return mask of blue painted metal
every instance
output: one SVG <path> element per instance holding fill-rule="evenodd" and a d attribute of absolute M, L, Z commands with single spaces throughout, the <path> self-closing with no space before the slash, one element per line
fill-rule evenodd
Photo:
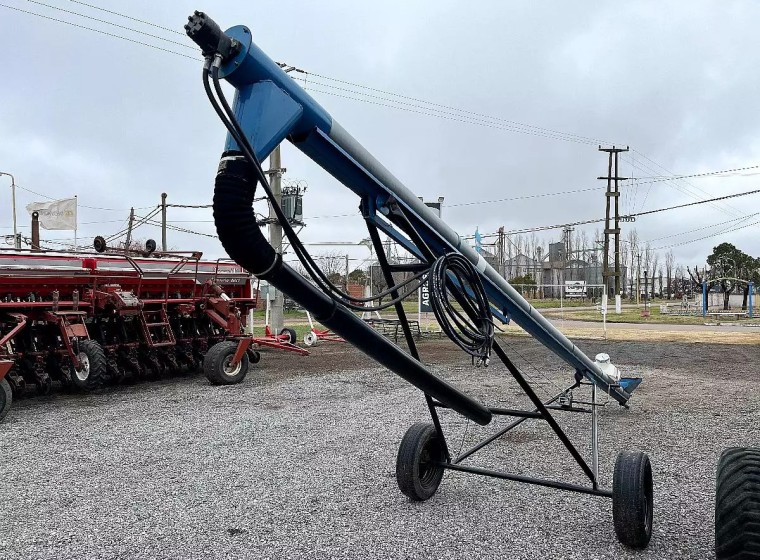
<path fill-rule="evenodd" d="M 244 121 L 243 128 L 254 140 L 257 158 L 264 159 L 280 141 L 287 138 L 297 147 L 364 200 L 372 201 L 379 214 L 374 217 L 380 228 L 408 249 L 411 242 L 379 217 L 387 213 L 387 205 L 392 201 L 402 209 L 415 231 L 436 256 L 456 251 L 467 257 L 480 272 L 489 299 L 503 320 L 509 318 L 623 405 L 631 395 L 604 372 L 536 310 L 478 254 L 381 164 L 273 61 L 251 41 L 251 32 L 243 25 L 228 29 L 227 34 L 241 41 L 245 47 L 234 58 L 223 65 L 220 73 L 238 90 L 234 109 Z M 269 112 L 260 124 L 255 120 Z M 281 90 L 279 94 L 274 91 L 275 86 Z M 228 146 L 235 146 L 229 139 Z"/>
<path fill-rule="evenodd" d="M 643 379 L 639 377 L 627 377 L 619 379 L 619 384 L 626 389 L 629 394 L 633 392 L 641 383 Z"/>
<path fill-rule="evenodd" d="M 293 126 L 303 115 L 303 106 L 297 103 L 281 89 L 272 82 L 268 80 L 245 85 L 237 90 L 234 107 L 236 117 L 256 153 L 270 153 L 291 130 Z M 228 135 L 225 151 L 240 151 L 238 144 Z"/>
<path fill-rule="evenodd" d="M 239 91 L 249 85 L 264 81 L 270 81 L 302 108 L 302 116 L 293 123 L 287 133 L 273 137 L 270 142 L 259 142 L 260 146 L 268 146 L 275 143 L 268 151 L 264 149 L 255 153 L 259 159 L 265 159 L 276 145 L 288 136 L 296 138 L 318 128 L 329 133 L 332 128 L 332 119 L 326 111 L 252 41 L 252 32 L 245 26 L 239 25 L 226 30 L 227 35 L 241 42 L 242 48 L 239 53 L 220 67 L 220 77 L 225 79 Z M 273 123 L 278 117 L 283 124 L 289 120 L 289 114 L 279 115 L 273 107 L 271 118 Z M 241 99 L 238 95 L 235 110 L 239 110 L 238 103 L 246 104 L 250 102 L 258 103 L 255 99 Z"/>
<path fill-rule="evenodd" d="M 708 303 L 707 294 L 708 293 L 707 286 L 707 282 L 703 282 L 702 285 L 702 317 L 706 317 L 708 307 Z"/>

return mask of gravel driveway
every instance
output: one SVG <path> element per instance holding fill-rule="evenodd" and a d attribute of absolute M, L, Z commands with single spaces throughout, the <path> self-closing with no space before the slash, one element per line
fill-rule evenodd
<path fill-rule="evenodd" d="M 612 403 L 601 415 L 601 466 L 604 485 L 609 485 L 616 452 L 622 449 L 642 449 L 651 455 L 655 480 L 654 539 L 644 553 L 626 550 L 615 541 L 610 500 L 447 471 L 438 493 L 426 503 L 412 503 L 399 492 L 394 476 L 397 447 L 407 427 L 428 415 L 420 392 L 343 344 L 322 344 L 307 358 L 268 351 L 241 386 L 213 387 L 201 375 L 114 388 L 97 395 L 56 395 L 18 400 L 0 430 L 0 558 L 497 558 L 502 559 L 713 558 L 714 468 L 722 447 L 752 444 L 760 440 L 755 346 L 591 341 L 579 344 L 591 354 L 605 350 L 628 373 L 645 377 L 628 411 Z M 544 424 L 531 421 L 474 457 L 470 464 L 583 482 L 582 474 Z M 421 347 L 424 359 L 435 363 L 435 371 L 493 405 L 520 406 L 524 401 L 502 367 L 472 370 L 467 359 L 447 341 L 427 341 Z M 528 338 L 510 336 L 506 345 L 543 393 L 571 379 L 566 367 Z M 476 427 L 447 412 L 450 446 L 456 450 L 497 429 Z M 588 450 L 588 415 L 559 416 L 584 451 Z"/>

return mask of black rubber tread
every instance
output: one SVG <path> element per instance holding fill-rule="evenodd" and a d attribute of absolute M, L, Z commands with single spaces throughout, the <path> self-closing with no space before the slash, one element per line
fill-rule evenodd
<path fill-rule="evenodd" d="M 280 335 L 287 334 L 289 338 L 286 342 L 288 342 L 292 344 L 296 344 L 297 340 L 297 335 L 295 330 L 291 328 L 285 328 L 281 329 Z"/>
<path fill-rule="evenodd" d="M 224 370 L 225 362 L 233 357 L 238 347 L 238 343 L 233 341 L 223 341 L 211 346 L 205 356 L 203 364 L 204 374 L 211 383 L 217 385 L 229 385 L 242 382 L 246 376 L 249 368 L 249 359 L 247 353 L 244 353 L 241 359 L 241 366 L 239 371 L 234 375 L 227 374 Z"/>
<path fill-rule="evenodd" d="M 440 466 L 429 465 L 429 461 L 444 461 L 445 457 L 443 448 L 438 441 L 438 435 L 433 424 L 421 422 L 412 425 L 407 431 L 402 439 L 397 456 L 396 471 L 396 480 L 401 491 L 413 501 L 423 501 L 429 499 L 436 493 L 444 473 L 444 468 Z"/>
<path fill-rule="evenodd" d="M 647 454 L 642 452 L 622 451 L 617 455 L 613 477 L 613 523 L 618 540 L 623 544 L 632 548 L 641 549 L 645 548 L 651 539 L 653 510 L 653 489 L 651 465 Z"/>
<path fill-rule="evenodd" d="M 78 378 L 72 367 L 71 381 L 73 385 L 81 390 L 88 391 L 94 391 L 102 387 L 107 377 L 107 362 L 104 350 L 100 344 L 93 340 L 84 340 L 79 343 L 79 352 L 85 353 L 89 359 L 90 367 L 88 378 L 83 381 Z"/>
<path fill-rule="evenodd" d="M 719 460 L 716 475 L 715 536 L 715 550 L 717 560 L 747 560 L 760 559 L 760 449 L 735 447 L 724 450 Z"/>
<path fill-rule="evenodd" d="M 0 382 L 0 423 L 8 413 L 12 405 L 13 398 L 12 394 L 12 390 L 9 382 L 4 378 Z"/>

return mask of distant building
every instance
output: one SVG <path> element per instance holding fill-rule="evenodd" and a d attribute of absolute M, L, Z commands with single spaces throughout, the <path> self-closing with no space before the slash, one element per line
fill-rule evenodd
<path fill-rule="evenodd" d="M 585 281 L 589 292 L 589 297 L 601 297 L 603 280 L 602 273 L 602 266 L 593 259 L 586 260 L 576 259 L 565 261 L 561 258 L 563 254 L 563 243 L 550 244 L 548 259 L 539 261 L 524 254 L 519 254 L 511 259 L 506 259 L 502 268 L 497 261 L 491 265 L 509 281 L 514 278 L 528 276 L 534 279 L 538 287 L 538 292 L 547 297 L 559 298 L 561 288 L 566 281 Z M 622 267 L 622 285 L 626 287 L 627 267 Z M 614 278 L 610 277 L 610 286 L 614 287 Z"/>

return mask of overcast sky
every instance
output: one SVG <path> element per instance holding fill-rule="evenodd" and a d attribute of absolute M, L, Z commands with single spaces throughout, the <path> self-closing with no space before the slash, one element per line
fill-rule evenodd
<path fill-rule="evenodd" d="M 707 178 L 648 183 L 653 176 L 707 172 L 760 165 L 760 34 L 760 4 L 753 2 L 569 2 L 325 1 L 187 2 L 88 0 L 101 7 L 179 31 L 194 8 L 205 11 L 224 28 L 243 23 L 253 29 L 254 41 L 273 59 L 322 75 L 470 112 L 451 116 L 420 108 L 421 102 L 396 97 L 405 106 L 364 96 L 374 104 L 338 96 L 358 97 L 353 86 L 310 76 L 325 93 L 311 93 L 333 116 L 416 194 L 430 200 L 444 195 L 444 218 L 462 235 L 546 225 L 604 217 L 603 183 L 595 178 L 606 173 L 606 155 L 597 151 L 597 140 L 631 146 L 620 162 L 622 175 L 641 178 L 642 185 L 623 185 L 622 212 L 628 214 L 758 188 L 760 169 Z M 80 241 L 116 232 L 124 227 L 131 205 L 143 216 L 167 191 L 169 204 L 209 204 L 225 133 L 202 92 L 201 62 L 0 6 L 4 59 L 0 106 L 0 171 L 13 173 L 19 186 L 55 199 L 79 195 Z M 756 215 L 760 194 L 722 203 L 657 214 L 627 225 L 655 247 L 673 246 L 677 263 L 701 264 L 714 245 L 725 240 L 758 257 L 758 228 Z M 307 224 L 301 235 L 306 242 L 357 242 L 366 235 L 355 196 L 290 145 L 283 147 L 285 178 L 309 183 L 303 206 Z M 5 5 L 91 27 L 196 57 L 195 50 L 23 0 L 2 0 Z M 46 0 L 47 4 L 191 45 L 185 37 L 66 0 Z M 169 223 L 213 235 L 210 210 L 169 210 Z M 223 256 L 217 240 L 171 231 L 168 245 L 178 249 L 201 249 L 209 256 Z M 12 233 L 10 179 L 0 176 L 0 234 Z M 46 199 L 19 188 L 16 199 L 21 232 L 29 232 L 26 204 Z M 598 190 L 567 195 L 463 206 L 457 204 L 593 188 Z M 366 258 L 366 248 L 312 247 L 314 253 L 349 250 L 354 259 Z M 72 240 L 70 231 L 42 231 L 45 239 Z M 143 227 L 134 236 L 161 238 L 158 228 Z M 543 129 L 581 136 L 591 141 L 568 141 Z M 544 241 L 558 240 L 560 231 L 542 233 Z M 592 238 L 597 225 L 585 227 Z"/>

